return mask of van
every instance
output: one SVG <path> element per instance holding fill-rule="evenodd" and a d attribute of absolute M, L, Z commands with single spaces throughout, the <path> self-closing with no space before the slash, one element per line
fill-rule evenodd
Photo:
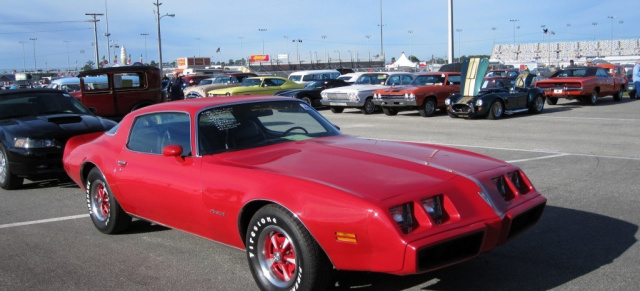
<path fill-rule="evenodd" d="M 308 84 L 314 81 L 324 80 L 329 79 L 337 79 L 338 76 L 340 76 L 340 72 L 336 70 L 308 70 L 304 71 L 299 71 L 291 73 L 288 77 L 288 79 L 293 81 L 299 84 Z"/>

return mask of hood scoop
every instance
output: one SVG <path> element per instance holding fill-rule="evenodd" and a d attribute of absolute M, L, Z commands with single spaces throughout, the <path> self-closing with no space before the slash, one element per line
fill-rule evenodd
<path fill-rule="evenodd" d="M 68 115 L 66 116 L 55 116 L 49 117 L 48 116 L 47 121 L 55 124 L 63 124 L 78 123 L 82 121 L 82 117 L 77 115 Z"/>

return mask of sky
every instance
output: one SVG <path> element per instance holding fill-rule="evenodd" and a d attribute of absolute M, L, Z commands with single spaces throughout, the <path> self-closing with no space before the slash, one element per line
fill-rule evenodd
<path fill-rule="evenodd" d="M 175 14 L 161 18 L 161 33 L 163 62 L 169 62 L 181 57 L 211 57 L 214 62 L 264 54 L 269 54 L 273 60 L 282 54 L 288 54 L 290 61 L 326 60 L 326 58 L 348 60 L 352 57 L 365 60 L 380 53 L 382 46 L 388 61 L 393 57 L 397 58 L 404 52 L 421 60 L 429 60 L 432 56 L 447 58 L 448 0 L 311 0 L 299 1 L 271 0 L 267 1 L 161 0 L 160 15 Z M 62 69 L 80 67 L 90 60 L 94 60 L 94 27 L 86 13 L 102 13 L 97 24 L 99 57 L 114 55 L 114 48 L 107 52 L 107 25 L 112 45 L 124 46 L 135 62 L 141 59 L 158 61 L 158 40 L 154 0 L 0 0 L 0 71 L 44 69 Z M 455 39 L 454 55 L 489 55 L 494 44 L 578 41 L 640 38 L 640 1 L 624 0 L 543 0 L 527 1 L 453 0 Z M 542 34 L 542 25 L 555 34 Z M 382 10 L 382 36 L 380 28 Z"/>

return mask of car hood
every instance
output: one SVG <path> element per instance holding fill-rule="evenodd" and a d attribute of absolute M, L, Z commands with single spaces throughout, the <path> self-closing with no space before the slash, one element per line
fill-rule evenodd
<path fill-rule="evenodd" d="M 4 120 L 0 121 L 0 126 L 5 133 L 14 137 L 20 137 L 57 139 L 65 141 L 72 136 L 94 132 L 106 131 L 115 125 L 115 122 L 90 115 L 64 114 L 55 114 L 51 115 L 45 115 L 15 119 Z"/>
<path fill-rule="evenodd" d="M 302 92 L 311 91 L 313 91 L 313 89 L 293 89 L 295 90 L 291 90 L 281 91 L 273 95 L 280 96 L 292 96 Z"/>
<path fill-rule="evenodd" d="M 332 88 L 324 90 L 326 92 L 332 92 L 336 93 L 337 92 L 349 92 L 368 91 L 372 91 L 390 87 L 386 85 L 382 85 L 378 84 L 374 85 L 366 84 L 368 85 L 354 85 L 336 88 Z"/>
<path fill-rule="evenodd" d="M 332 137 L 293 142 L 240 152 L 221 154 L 220 158 L 229 165 L 270 172 L 306 180 L 332 187 L 372 201 L 380 201 L 423 188 L 434 187 L 457 177 L 470 175 L 508 165 L 504 162 L 455 149 L 430 145 L 416 144 L 362 139 L 344 135 Z"/>

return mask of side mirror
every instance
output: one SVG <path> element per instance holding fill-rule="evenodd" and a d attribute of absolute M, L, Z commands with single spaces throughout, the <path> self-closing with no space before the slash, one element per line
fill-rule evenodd
<path fill-rule="evenodd" d="M 180 155 L 182 155 L 183 151 L 182 147 L 179 145 L 168 145 L 163 148 L 162 153 L 164 156 L 171 157 L 175 157 L 177 161 L 182 162 L 184 161 L 184 158 Z"/>

